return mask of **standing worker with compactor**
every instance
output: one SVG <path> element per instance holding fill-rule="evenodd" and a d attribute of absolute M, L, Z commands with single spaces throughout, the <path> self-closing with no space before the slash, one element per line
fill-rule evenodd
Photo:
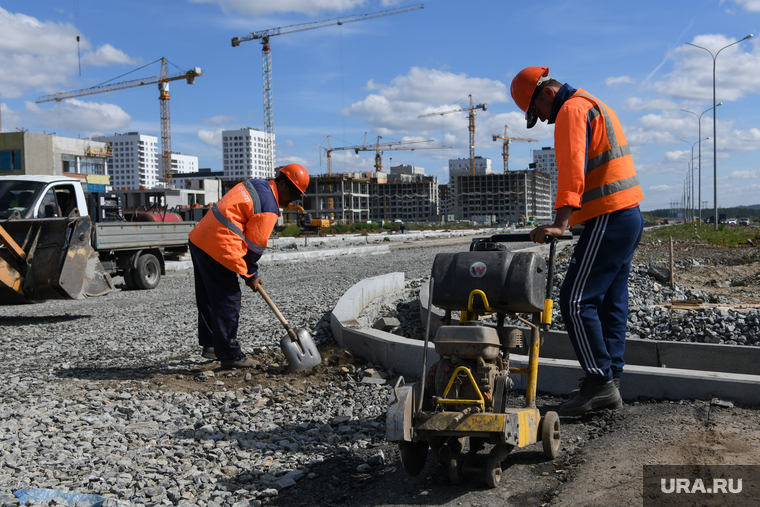
<path fill-rule="evenodd" d="M 546 236 L 559 237 L 570 226 L 586 224 L 571 259 L 560 293 L 560 310 L 577 357 L 586 374 L 576 395 L 560 407 L 559 415 L 577 416 L 596 409 L 623 407 L 618 388 L 623 369 L 628 305 L 628 280 L 630 264 L 643 232 L 643 219 L 638 204 L 644 197 L 638 181 L 629 147 L 616 113 L 601 101 L 583 90 L 564 85 L 548 76 L 549 67 L 528 67 L 519 72 L 510 85 L 512 98 L 525 115 L 528 128 L 532 128 L 538 119 L 555 125 L 555 150 L 558 173 L 555 223 L 538 227 L 530 232 L 533 242 L 543 243 Z"/>
<path fill-rule="evenodd" d="M 301 198 L 309 183 L 309 175 L 305 168 L 297 164 L 290 164 L 282 168 L 274 180 L 249 179 L 236 185 L 208 212 L 189 234 L 191 255 L 194 269 L 196 301 L 198 309 L 198 340 L 203 349 L 202 356 L 211 359 L 219 359 L 223 369 L 252 367 L 256 364 L 242 352 L 237 336 L 239 317 L 241 305 L 241 292 L 238 276 L 242 277 L 247 285 L 257 292 L 262 282 L 258 272 L 258 261 L 266 248 L 268 240 L 280 215 L 280 209 Z"/>

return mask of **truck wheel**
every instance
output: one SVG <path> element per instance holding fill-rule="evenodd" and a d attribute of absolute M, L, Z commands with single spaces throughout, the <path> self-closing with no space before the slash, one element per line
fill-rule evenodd
<path fill-rule="evenodd" d="M 134 270 L 125 270 L 122 275 L 124 280 L 125 285 L 128 290 L 137 290 L 138 288 L 135 282 L 134 275 Z"/>
<path fill-rule="evenodd" d="M 133 271 L 135 285 L 140 289 L 148 290 L 156 288 L 159 284 L 161 276 L 161 267 L 157 258 L 152 254 L 144 254 L 138 258 L 136 267 Z"/>

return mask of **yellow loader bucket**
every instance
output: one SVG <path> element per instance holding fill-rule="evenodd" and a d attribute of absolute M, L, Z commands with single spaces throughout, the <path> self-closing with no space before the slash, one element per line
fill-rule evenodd
<path fill-rule="evenodd" d="M 55 299 L 76 299 L 107 294 L 115 289 L 110 277 L 104 270 L 97 254 L 90 244 L 91 222 L 89 216 L 79 217 L 0 221 L 0 303 L 9 304 Z"/>

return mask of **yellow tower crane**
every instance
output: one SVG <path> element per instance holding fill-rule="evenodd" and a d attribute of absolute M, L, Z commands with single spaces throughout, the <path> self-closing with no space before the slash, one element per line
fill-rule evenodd
<path fill-rule="evenodd" d="M 185 72 L 175 75 L 168 75 L 166 68 L 166 59 L 162 57 L 160 76 L 156 76 L 110 84 L 97 86 L 85 89 L 57 93 L 39 97 L 35 103 L 41 103 L 51 101 L 59 102 L 65 99 L 82 96 L 113 91 L 145 85 L 158 84 L 159 90 L 162 150 L 162 174 L 168 187 L 171 183 L 172 174 L 171 165 L 171 136 L 169 98 L 169 82 L 184 79 L 190 84 L 194 84 L 195 77 L 202 76 L 201 69 L 197 67 Z M 156 60 L 149 65 L 160 61 Z"/>
<path fill-rule="evenodd" d="M 487 103 L 473 105 L 473 99 L 471 94 L 469 96 L 470 107 L 440 112 L 425 114 L 418 116 L 420 118 L 467 111 L 469 119 L 469 141 L 470 163 L 469 172 L 470 170 L 470 177 L 475 175 L 474 159 L 475 157 L 475 110 L 478 109 L 487 110 Z"/>
<path fill-rule="evenodd" d="M 374 144 L 366 144 L 354 146 L 340 147 L 331 148 L 328 135 L 328 148 L 320 147 L 325 150 L 327 161 L 327 175 L 332 174 L 332 166 L 331 155 L 332 151 L 341 150 L 352 150 L 357 154 L 361 151 L 375 151 L 375 172 L 382 172 L 382 155 L 383 151 L 424 149 L 451 149 L 453 146 L 426 146 L 428 145 L 410 147 L 405 145 L 433 142 L 433 139 L 380 143 L 381 136 L 378 136 L 378 141 Z"/>
<path fill-rule="evenodd" d="M 493 135 L 493 141 L 497 141 L 499 139 L 503 140 L 503 149 L 504 171 L 505 175 L 508 172 L 509 144 L 512 141 L 517 141 L 538 142 L 537 139 L 530 138 L 526 138 L 508 137 L 507 132 L 507 125 L 505 125 L 504 136 Z"/>
<path fill-rule="evenodd" d="M 339 25 L 391 15 L 403 13 L 424 8 L 424 4 L 417 4 L 371 13 L 348 16 L 257 31 L 242 37 L 235 37 L 231 39 L 231 47 L 238 47 L 243 42 L 255 40 L 260 40 L 262 45 L 262 64 L 265 128 L 268 135 L 266 156 L 269 169 L 274 170 L 273 119 L 273 89 L 270 37 L 280 35 L 298 32 L 335 25 Z"/>

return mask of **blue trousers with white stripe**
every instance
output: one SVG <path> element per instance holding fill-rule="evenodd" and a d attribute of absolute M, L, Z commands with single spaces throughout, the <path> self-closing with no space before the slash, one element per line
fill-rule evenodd
<path fill-rule="evenodd" d="M 623 369 L 628 309 L 628 280 L 631 261 L 643 231 L 643 219 L 639 206 L 599 216 L 587 221 L 572 256 L 560 293 L 560 310 L 577 357 L 587 375 L 600 379 L 620 378 Z"/>
<path fill-rule="evenodd" d="M 191 242 L 189 247 L 193 264 L 194 272 L 196 302 L 198 311 L 198 334 L 199 344 L 203 347 L 213 347 L 217 358 L 221 360 L 234 359 L 242 354 L 241 347 L 237 339 L 238 325 L 241 306 L 241 291 L 238 279 L 239 275 L 225 267 Z"/>

